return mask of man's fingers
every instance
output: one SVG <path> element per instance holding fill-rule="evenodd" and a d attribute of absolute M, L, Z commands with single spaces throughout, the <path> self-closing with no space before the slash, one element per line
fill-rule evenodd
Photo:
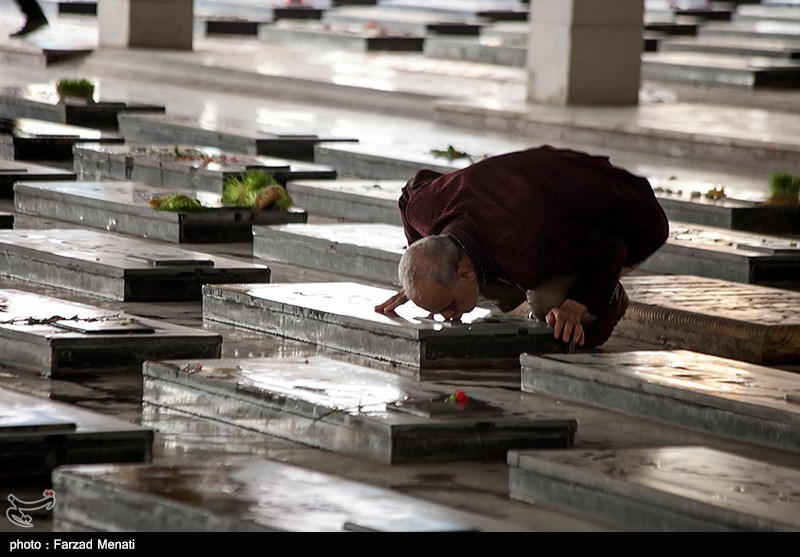
<path fill-rule="evenodd" d="M 574 327 L 572 336 L 572 340 L 575 344 L 582 345 L 581 339 L 583 335 L 581 323 L 576 323 Z"/>
<path fill-rule="evenodd" d="M 561 337 L 564 342 L 569 342 L 572 336 L 573 329 L 574 327 L 573 323 L 569 320 L 564 320 L 563 329 L 563 333 Z"/>
<path fill-rule="evenodd" d="M 394 310 L 398 307 L 406 302 L 407 298 L 402 291 L 394 295 L 386 301 L 381 304 L 375 306 L 374 309 L 376 312 L 386 314 L 395 314 Z"/>

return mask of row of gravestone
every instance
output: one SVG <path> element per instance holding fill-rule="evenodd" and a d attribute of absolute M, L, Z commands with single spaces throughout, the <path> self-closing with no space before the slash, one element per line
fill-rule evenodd
<path fill-rule="evenodd" d="M 447 355 L 447 347 L 453 349 L 452 353 L 458 355 L 471 347 L 474 352 L 475 339 L 487 334 L 476 330 L 483 327 L 485 331 L 497 330 L 497 334 L 488 333 L 499 350 L 507 349 L 506 358 L 510 353 L 516 357 L 521 351 L 530 350 L 530 344 L 525 346 L 512 342 L 494 342 L 498 338 L 519 336 L 521 326 L 528 332 L 524 335 L 536 339 L 540 347 L 545 346 L 548 351 L 553 349 L 552 342 L 546 330 L 538 330 L 529 323 L 522 324 L 512 320 L 506 321 L 489 318 L 484 322 L 462 328 L 456 327 L 447 327 L 439 323 L 426 323 L 421 315 L 411 315 L 404 317 L 405 323 L 392 322 L 386 327 L 386 331 L 401 331 L 399 335 L 394 332 L 386 333 L 382 326 L 379 332 L 382 339 L 369 341 L 369 335 L 375 337 L 374 333 L 381 324 L 374 323 L 377 317 L 370 310 L 375 301 L 386 297 L 386 291 L 380 291 L 374 294 L 368 292 L 361 286 L 348 287 L 340 285 L 336 287 L 295 285 L 289 287 L 278 285 L 270 286 L 245 288 L 208 286 L 205 299 L 204 312 L 208 321 L 221 321 L 230 322 L 246 328 L 289 335 L 304 334 L 303 340 L 324 344 L 333 343 L 334 347 L 348 350 L 350 346 L 366 347 L 370 351 L 366 355 L 381 357 L 392 356 L 397 349 L 398 359 L 404 358 L 409 354 L 419 354 L 419 361 L 403 362 L 410 367 L 429 367 L 424 364 L 446 363 L 454 357 Z M 307 412 L 306 416 L 297 418 L 299 423 L 296 428 L 300 430 L 308 429 L 318 436 L 307 433 L 302 436 L 305 442 L 321 443 L 325 440 L 335 439 L 338 434 L 315 431 L 324 429 L 320 423 L 320 413 L 332 412 L 323 418 L 331 418 L 330 431 L 335 432 L 340 426 L 341 419 L 349 415 L 347 410 L 356 405 L 356 416 L 370 415 L 359 396 L 349 395 L 340 400 L 331 400 L 315 401 L 306 401 L 300 404 Z M 391 412 L 423 418 L 425 424 L 432 424 L 431 417 L 445 415 L 454 412 L 464 412 L 464 408 L 453 407 L 444 401 L 445 393 L 440 391 L 436 393 L 421 393 L 403 394 L 376 402 L 379 408 L 382 403 L 387 408 L 387 402 L 407 402 L 397 408 L 385 409 L 382 414 L 382 419 L 386 421 L 386 414 L 393 416 Z M 160 400 L 174 401 L 165 403 L 168 406 L 181 399 L 180 391 L 187 388 L 191 391 L 196 388 L 203 390 L 209 386 L 186 384 L 184 372 L 191 382 L 198 375 L 198 382 L 204 374 L 197 375 L 207 364 L 202 364 L 199 369 L 189 362 L 170 371 L 167 379 L 157 375 L 146 381 L 146 398 L 156 404 Z M 127 328 L 149 327 L 154 329 L 152 324 L 142 323 L 140 319 L 131 319 L 125 316 L 81 316 L 73 322 L 61 323 L 37 323 L 41 319 L 34 316 L 23 315 L 21 320 L 27 323 L 13 323 L 13 327 L 21 328 L 27 325 L 42 327 L 54 327 L 58 332 L 54 337 L 62 336 L 64 331 L 76 332 L 80 335 L 85 335 L 92 328 L 117 327 Z M 386 461 L 400 461 L 404 458 L 424 458 L 425 454 L 430 454 L 431 449 L 426 449 L 419 439 L 406 445 L 398 439 L 395 448 L 395 452 L 381 453 L 373 447 L 381 445 L 370 438 L 364 441 L 353 440 L 344 445 L 355 447 L 364 446 L 368 448 L 365 453 L 356 453 L 360 456 Z M 563 446 L 570 446 L 574 433 L 574 425 L 567 421 L 561 423 L 557 421 L 550 423 L 550 429 L 539 424 L 537 431 L 542 436 L 535 439 Z M 263 399 L 264 390 L 260 387 L 266 382 L 265 390 L 273 395 L 292 383 L 290 372 L 283 386 L 276 378 L 276 371 L 270 368 L 267 372 L 261 372 L 262 378 L 256 371 L 252 371 L 246 376 L 257 384 L 254 390 L 257 399 Z M 209 385 L 214 384 L 213 391 L 225 397 L 225 385 L 238 385 L 241 379 L 234 373 L 228 373 L 229 368 L 223 365 L 210 364 L 211 372 Z M 467 412 L 464 416 L 471 416 L 466 422 L 472 421 L 472 435 L 477 431 L 482 432 L 489 422 L 489 417 L 499 418 L 503 417 L 502 409 L 492 408 L 492 404 L 479 404 L 474 414 Z M 268 433 L 279 433 L 283 431 L 279 422 L 275 429 L 270 429 L 268 424 L 281 421 L 274 418 L 273 414 L 276 410 L 261 406 L 256 402 L 250 404 L 244 399 L 236 402 L 249 409 L 258 420 L 262 420 Z M 177 262 L 172 254 L 160 258 L 157 252 L 154 257 L 147 259 L 133 255 L 133 259 L 161 272 L 155 274 L 170 275 L 170 269 L 158 269 L 163 263 L 167 263 L 166 267 L 174 267 Z M 66 251 L 72 249 L 70 240 L 64 241 L 64 234 L 50 235 L 44 234 L 33 241 L 34 246 L 44 240 L 49 243 L 58 242 L 66 245 Z M 243 311 L 260 299 L 267 300 L 276 298 L 280 306 L 277 311 L 264 304 L 261 309 L 266 311 L 251 312 Z M 355 326 L 356 332 L 364 336 L 355 339 L 333 333 L 335 331 L 352 328 L 352 323 L 361 320 L 363 331 L 359 331 L 359 325 Z M 344 420 L 348 423 L 354 422 L 356 430 L 354 440 L 359 436 L 358 427 L 372 431 L 376 426 L 366 418 L 360 424 L 355 420 Z M 206 268 L 211 267 L 207 258 L 201 261 L 194 257 L 188 257 L 180 264 L 195 265 Z M 24 268 L 27 260 L 35 259 L 26 253 L 18 256 L 17 262 Z M 209 415 L 217 419 L 226 418 L 219 415 L 218 408 L 225 405 L 219 405 L 209 410 Z M 83 247 L 85 251 L 91 251 L 97 240 L 93 237 Z M 300 296 L 306 300 L 295 305 L 286 302 L 296 298 Z M 453 434 L 452 428 L 446 428 L 441 434 L 451 438 Z M 300 323 L 301 332 L 286 326 L 292 323 Z M 435 432 L 431 431 L 422 435 L 426 438 L 437 439 Z M 503 445 L 493 450 L 503 453 L 509 446 Z M 323 388 L 309 388 L 309 392 L 318 392 L 327 390 Z M 779 447 L 791 450 L 791 436 L 788 443 Z M 773 437 L 786 440 L 786 436 L 778 432 Z M 534 439 L 530 431 L 524 431 L 524 437 Z M 262 288 L 273 291 L 262 295 L 258 290 Z M 520 490 L 515 496 L 522 499 L 526 497 Z M 391 438 L 391 428 L 386 428 L 385 435 Z M 398 339 L 388 342 L 387 337 L 395 335 Z M 510 431 L 515 430 L 519 425 L 509 424 Z M 437 338 L 431 333 L 446 331 Z M 324 372 L 319 372 L 321 376 L 319 380 L 324 384 Z M 318 290 L 315 297 L 307 295 L 314 290 Z M 354 311 L 356 320 L 347 320 Z M 499 358 L 503 355 L 492 353 L 491 358 Z M 73 347 L 69 354 L 81 352 Z M 223 376 L 229 375 L 227 380 L 220 377 L 220 368 Z M 85 329 L 75 331 L 75 324 Z M 476 315 L 477 319 L 486 318 L 486 315 Z M 75 242 L 79 252 L 81 242 Z M 487 356 L 477 351 L 476 356 Z M 791 403 L 788 392 L 786 402 Z M 136 334 L 153 334 L 140 331 Z M 158 369 L 158 364 L 153 364 L 153 369 Z M 330 309 L 332 303 L 339 306 Z M 324 446 L 334 450 L 336 446 Z M 371 319 L 364 320 L 366 313 Z M 351 297 L 343 303 L 342 298 Z M 65 246 L 60 246 L 59 253 L 63 250 Z M 307 370 L 302 377 L 309 376 Z M 398 430 L 409 429 L 398 426 Z M 359 385 L 359 379 L 352 382 Z M 32 233 L 22 233 L 30 237 Z M 379 419 L 378 423 L 388 423 Z M 779 519 L 774 524 L 781 524 Z M 241 390 L 237 386 L 236 393 Z M 481 420 L 476 423 L 477 416 Z M 299 312 L 292 316 L 293 311 Z M 307 364 L 303 361 L 301 367 Z M 482 401 L 474 400 L 476 404 Z M 465 429 L 470 432 L 470 426 Z M 293 362 L 297 365 L 301 362 Z"/>

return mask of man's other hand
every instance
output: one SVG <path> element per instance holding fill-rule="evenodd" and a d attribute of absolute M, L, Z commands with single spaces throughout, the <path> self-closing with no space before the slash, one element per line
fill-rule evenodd
<path fill-rule="evenodd" d="M 396 315 L 395 309 L 408 301 L 408 299 L 402 289 L 400 291 L 381 304 L 375 306 L 375 312 L 386 315 Z"/>
<path fill-rule="evenodd" d="M 554 337 L 559 338 L 565 342 L 573 342 L 581 347 L 584 343 L 585 335 L 581 320 L 589 312 L 587 307 L 573 300 L 568 299 L 558 308 L 553 308 L 546 316 L 546 323 L 554 328 Z"/>

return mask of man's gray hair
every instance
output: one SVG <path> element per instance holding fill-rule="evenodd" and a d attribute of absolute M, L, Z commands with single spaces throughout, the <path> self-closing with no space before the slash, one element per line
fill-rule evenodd
<path fill-rule="evenodd" d="M 398 271 L 399 279 L 405 294 L 410 299 L 414 299 L 418 293 L 419 288 L 424 279 L 429 278 L 441 285 L 449 288 L 455 286 L 458 279 L 457 266 L 462 256 L 462 250 L 451 238 L 445 235 L 438 235 L 425 237 L 415 242 L 406 250 L 401 258 Z"/>

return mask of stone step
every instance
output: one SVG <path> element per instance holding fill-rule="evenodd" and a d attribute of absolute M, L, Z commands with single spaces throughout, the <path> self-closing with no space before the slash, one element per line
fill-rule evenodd
<path fill-rule="evenodd" d="M 698 34 L 701 36 L 725 36 L 736 37 L 740 39 L 758 38 L 763 39 L 771 39 L 796 40 L 800 33 L 800 23 L 783 21 L 739 21 L 730 23 L 710 23 L 702 27 Z"/>
<path fill-rule="evenodd" d="M 57 180 L 74 181 L 77 175 L 73 172 L 22 161 L 10 161 L 0 160 L 0 198 L 14 198 L 13 187 L 14 183 L 21 180 L 30 181 L 52 181 Z"/>
<path fill-rule="evenodd" d="M 358 284 L 342 282 L 335 283 L 276 284 L 272 285 L 208 285 L 204 287 L 203 316 L 205 323 L 220 323 L 240 329 L 252 330 L 302 341 L 397 364 L 400 374 L 418 374 L 417 370 L 485 365 L 490 362 L 494 366 L 517 364 L 520 352 L 564 352 L 567 346 L 553 337 L 552 330 L 544 324 L 529 319 L 490 315 L 490 310 L 478 308 L 463 316 L 460 324 L 431 319 L 428 313 L 409 302 L 397 309 L 398 317 L 388 317 L 374 312 L 374 306 L 387 300 L 395 291 Z"/>
<path fill-rule="evenodd" d="M 642 58 L 642 76 L 646 79 L 721 85 L 747 89 L 770 88 L 800 88 L 800 61 L 788 60 L 771 57 L 755 57 L 693 52 L 670 52 L 662 51 L 654 53 L 643 53 Z"/>
<path fill-rule="evenodd" d="M 800 23 L 800 11 L 797 7 L 773 6 L 765 4 L 757 4 L 753 5 L 744 5 L 737 7 L 735 18 L 735 22 L 758 21 L 771 21 Z"/>
<path fill-rule="evenodd" d="M 260 26 L 269 22 L 267 19 L 243 18 L 210 15 L 195 17 L 195 33 L 199 28 L 206 36 L 219 35 L 226 35 L 249 36 L 255 37 L 258 36 Z"/>
<path fill-rule="evenodd" d="M 523 47 L 510 46 L 498 43 L 493 39 L 480 39 L 445 37 L 429 37 L 425 40 L 424 49 L 425 55 L 432 58 L 438 58 L 454 60 L 463 60 L 516 67 L 525 67 L 527 58 L 527 48 Z"/>
<path fill-rule="evenodd" d="M 118 114 L 135 112 L 164 113 L 166 108 L 160 106 L 103 99 L 99 99 L 89 102 L 71 101 L 61 101 L 53 85 L 37 83 L 22 87 L 7 87 L 0 90 L 0 117 L 11 118 L 31 118 L 73 125 L 113 130 L 118 129 Z"/>
<path fill-rule="evenodd" d="M 323 143 L 315 146 L 315 159 L 318 163 L 332 166 L 340 175 L 377 180 L 410 180 L 418 170 L 427 169 L 445 173 L 464 168 L 470 164 L 472 159 L 465 157 L 451 160 L 446 157 L 437 157 L 421 146 L 406 146 L 396 145 L 388 147 L 359 143 L 339 143 L 331 144 Z M 474 153 L 470 155 L 475 159 L 485 155 Z M 435 149 L 445 151 L 448 146 L 440 146 Z"/>
<path fill-rule="evenodd" d="M 323 16 L 323 21 L 332 25 L 378 25 L 391 32 L 405 32 L 424 37 L 429 31 L 440 33 L 451 33 L 460 34 L 466 31 L 473 33 L 489 23 L 489 19 L 470 16 L 461 16 L 454 14 L 437 14 L 426 12 L 419 12 L 380 5 L 373 7 L 346 7 L 328 11 Z"/>
<path fill-rule="evenodd" d="M 796 495 L 800 474 L 797 470 L 702 447 L 662 447 L 654 448 L 610 450 L 532 451 L 510 451 L 509 456 L 509 490 L 511 498 L 590 516 L 629 531 L 795 531 L 800 529 L 800 502 Z"/>
<path fill-rule="evenodd" d="M 704 21 L 731 21 L 734 11 L 732 6 L 720 7 L 716 6 L 710 6 L 706 7 L 688 7 L 684 8 L 680 7 L 672 9 L 645 9 L 645 19 L 660 20 L 668 20 L 671 18 L 691 17 Z"/>
<path fill-rule="evenodd" d="M 252 122 L 221 120 L 213 124 L 199 121 L 192 117 L 169 115 L 124 115 L 120 119 L 120 132 L 128 142 L 139 143 L 159 143 L 179 145 L 187 144 L 206 145 L 223 150 L 255 155 L 273 156 L 306 161 L 314 161 L 314 145 L 320 142 L 358 142 L 356 138 L 348 138 L 329 135 L 319 135 L 311 130 L 299 130 L 292 128 L 283 128 Z"/>
<path fill-rule="evenodd" d="M 228 179 L 241 176 L 246 170 L 260 170 L 269 174 L 281 184 L 291 179 L 334 179 L 337 173 L 328 166 L 293 160 L 270 157 L 242 155 L 224 152 L 214 148 L 192 145 L 133 145 L 107 146 L 101 144 L 83 143 L 74 147 L 75 160 L 74 165 L 81 180 L 132 180 L 156 187 L 175 189 L 184 189 L 221 194 Z"/>
<path fill-rule="evenodd" d="M 92 128 L 75 126 L 26 118 L 18 118 L 12 119 L 0 118 L 0 159 L 34 161 L 73 161 L 72 147 L 77 143 L 84 142 L 94 142 L 102 144 L 124 142 L 123 138 L 117 134 Z"/>
<path fill-rule="evenodd" d="M 744 283 L 780 286 L 793 289 L 800 287 L 800 239 L 785 238 L 677 222 L 670 222 L 670 233 L 667 243 L 641 265 L 641 269 L 659 273 L 689 274 Z"/>
<path fill-rule="evenodd" d="M 54 489 L 60 498 L 54 509 L 55 520 L 80 530 L 106 531 L 279 532 L 400 531 L 508 531 L 509 523 L 457 510 L 400 493 L 395 490 L 371 486 L 275 461 L 242 459 L 227 466 L 211 463 L 153 466 L 104 466 L 60 468 L 54 475 Z M 103 512 L 97 512 L 97 501 L 103 501 Z M 179 489 L 165 489 L 165 486 L 186 486 Z M 524 525 L 513 529 L 525 530 Z"/>
<path fill-rule="evenodd" d="M 401 9 L 429 14 L 452 15 L 460 17 L 483 17 L 492 21 L 527 21 L 528 13 L 528 6 L 523 2 L 507 2 L 501 3 L 476 0 L 462 0 L 448 1 L 440 0 L 434 3 L 423 0 L 384 0 L 380 3 L 388 8 Z"/>
<path fill-rule="evenodd" d="M 365 52 L 386 51 L 405 52 L 422 52 L 424 43 L 426 39 L 422 36 L 414 36 L 410 34 L 370 28 L 366 25 L 362 27 L 311 23 L 307 25 L 295 23 L 290 25 L 280 25 L 262 26 L 259 32 L 259 38 L 264 41 L 282 44 L 297 44 L 308 45 L 320 48 L 330 48 L 350 50 Z"/>
<path fill-rule="evenodd" d="M 253 226 L 253 255 L 268 262 L 279 262 L 359 278 L 365 281 L 398 285 L 398 266 L 402 255 L 407 246 L 407 241 L 401 226 L 374 223 L 366 224 L 304 224 L 273 226 Z"/>
<path fill-rule="evenodd" d="M 15 209 L 19 214 L 49 218 L 93 228 L 106 230 L 110 222 L 115 222 L 116 232 L 175 243 L 202 243 L 253 242 L 252 225 L 257 224 L 263 225 L 306 222 L 308 214 L 299 208 L 288 211 L 269 210 L 259 211 L 252 208 L 224 206 L 218 194 L 188 190 L 171 190 L 167 192 L 163 189 L 132 182 L 16 182 L 15 187 Z M 173 211 L 157 210 L 151 206 L 150 201 L 168 193 L 180 193 L 200 201 L 207 211 Z"/>
<path fill-rule="evenodd" d="M 521 355 L 522 390 L 529 393 L 542 394 L 681 426 L 740 441 L 796 453 L 800 452 L 800 405 L 792 401 L 800 399 L 800 383 L 796 374 L 732 360 L 688 351 L 642 351 L 618 353 L 548 355 Z"/>
<path fill-rule="evenodd" d="M 156 246 L 152 242 L 86 230 L 50 230 L 34 231 L 17 230 L 0 232 L 0 274 L 30 282 L 83 293 L 91 296 L 123 301 L 165 301 L 196 300 L 200 298 L 202 285 L 208 283 L 268 282 L 270 272 L 268 267 L 169 246 Z M 116 229 L 116 222 L 109 222 L 108 229 Z"/>
<path fill-rule="evenodd" d="M 572 447 L 577 426 L 575 420 L 557 419 L 540 414 L 506 406 L 479 389 L 463 391 L 386 374 L 369 368 L 319 357 L 273 358 L 206 360 L 183 362 L 148 362 L 144 368 L 144 402 L 165 407 L 343 454 L 387 464 L 475 460 L 503 460 L 510 448 Z M 447 402 L 458 390 L 465 398 L 465 402 Z"/>
<path fill-rule="evenodd" d="M 498 41 L 509 47 L 515 47 L 527 49 L 529 37 L 529 26 L 527 22 L 497 22 L 481 29 L 480 37 L 487 40 Z"/>
<path fill-rule="evenodd" d="M 402 225 L 397 202 L 406 183 L 404 180 L 365 180 L 340 178 L 336 180 L 293 180 L 287 183 L 287 188 L 297 206 L 302 207 L 310 213 L 349 221 L 383 223 L 395 225 Z"/>
<path fill-rule="evenodd" d="M 682 275 L 678 276 L 650 276 L 626 277 L 621 279 L 631 301 L 625 316 L 616 327 L 615 334 L 621 337 L 677 349 L 684 349 L 759 364 L 785 364 L 800 363 L 800 293 L 761 286 L 735 283 L 714 279 Z"/>
<path fill-rule="evenodd" d="M 93 0 L 43 0 L 43 4 L 54 4 L 58 14 L 97 15 L 97 1 Z"/>
<path fill-rule="evenodd" d="M 36 372 L 57 379 L 83 374 L 89 369 L 112 373 L 127 372 L 140 373 L 143 361 L 151 359 L 191 358 L 213 358 L 221 355 L 222 337 L 217 334 L 82 304 L 11 289 L 2 289 L 0 295 L 3 311 L 0 323 L 0 361 L 4 366 Z"/>
<path fill-rule="evenodd" d="M 96 41 L 75 41 L 63 42 L 53 39 L 30 38 L 26 40 L 12 39 L 0 40 L 0 64 L 33 68 L 44 68 L 54 64 L 79 58 L 91 53 L 96 47 Z"/>
<path fill-rule="evenodd" d="M 743 57 L 768 57 L 794 59 L 800 59 L 800 39 L 793 41 L 789 40 L 752 38 L 746 41 L 733 37 L 726 37 L 702 36 L 684 39 L 673 39 L 661 41 L 659 48 L 660 52 L 696 52 L 719 54 L 724 54 Z"/>
<path fill-rule="evenodd" d="M 73 464 L 114 463 L 148 463 L 152 454 L 153 431 L 130 423 L 76 407 L 6 389 L 0 389 L 0 428 L 4 432 L 0 437 L 0 475 L 6 479 L 32 478 L 40 481 L 45 478 L 48 486 L 51 472 L 58 466 Z M 14 526 L 23 526 L 17 520 Z"/>

